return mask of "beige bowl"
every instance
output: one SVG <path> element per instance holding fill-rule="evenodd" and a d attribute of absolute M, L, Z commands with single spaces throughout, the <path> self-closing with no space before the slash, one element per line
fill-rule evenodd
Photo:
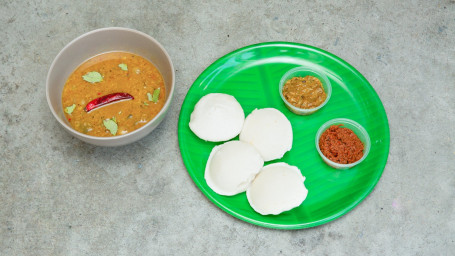
<path fill-rule="evenodd" d="M 171 59 L 163 47 L 155 39 L 144 33 L 131 29 L 115 27 L 109 27 L 95 30 L 82 35 L 72 41 L 61 50 L 54 60 L 49 70 L 46 83 L 46 95 L 49 106 L 54 116 L 64 129 L 77 138 L 83 141 L 94 145 L 105 146 L 118 146 L 128 144 L 136 141 L 146 136 L 161 123 L 165 116 L 171 103 L 174 92 L 175 73 Z M 145 125 L 138 129 L 126 134 L 112 137 L 99 137 L 87 135 L 79 132 L 73 129 L 66 119 L 64 114 L 61 100 L 63 88 L 66 81 L 70 74 L 82 63 L 93 56 L 110 51 L 124 51 L 133 53 L 141 56 L 151 61 L 159 70 L 163 76 L 166 88 L 166 100 L 164 105 L 160 112 L 150 121 Z"/>

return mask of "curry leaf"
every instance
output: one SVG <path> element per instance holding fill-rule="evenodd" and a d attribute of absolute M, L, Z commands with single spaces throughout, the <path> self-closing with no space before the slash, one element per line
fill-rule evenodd
<path fill-rule="evenodd" d="M 103 81 L 103 78 L 101 74 L 95 71 L 91 72 L 89 72 L 82 76 L 85 81 L 92 83 L 100 82 Z"/>
<path fill-rule="evenodd" d="M 152 97 L 151 93 L 147 92 L 147 96 L 149 101 L 152 101 Z"/>
<path fill-rule="evenodd" d="M 103 120 L 103 123 L 107 130 L 108 129 L 112 135 L 116 135 L 118 129 L 118 125 L 117 125 L 115 117 L 114 117 L 111 119 Z"/>
<path fill-rule="evenodd" d="M 158 89 L 155 89 L 153 93 L 152 100 L 154 103 L 157 103 L 159 98 L 160 92 L 160 88 L 156 88 Z"/>
<path fill-rule="evenodd" d="M 76 104 L 74 104 L 65 108 L 65 112 L 68 114 L 71 114 L 74 110 L 76 106 Z"/>
<path fill-rule="evenodd" d="M 123 63 L 122 63 L 118 65 L 122 70 L 127 71 L 128 69 L 127 65 Z"/>

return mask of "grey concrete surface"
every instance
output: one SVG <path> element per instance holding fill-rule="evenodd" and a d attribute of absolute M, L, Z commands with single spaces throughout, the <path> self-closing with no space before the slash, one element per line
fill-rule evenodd
<path fill-rule="evenodd" d="M 0 255 L 455 255 L 455 241 L 455 1 L 393 1 L 340 1 L 241 1 L 23 1 L 1 0 L 0 8 Z M 222 211 L 204 197 L 188 175 L 180 157 L 177 138 L 177 124 L 180 107 L 191 84 L 208 65 L 228 52 L 250 44 L 277 40 L 304 43 L 332 52 L 349 62 L 368 79 L 382 100 L 388 115 L 391 132 L 391 144 L 388 162 L 381 179 L 372 193 L 356 208 L 340 219 L 315 228 L 292 231 L 266 229 L 240 221 Z M 52 117 L 45 98 L 45 80 L 49 66 L 58 52 L 75 37 L 94 29 L 109 26 L 119 26 L 137 29 L 154 37 L 164 45 L 173 59 L 176 71 L 176 88 L 175 102 L 164 122 L 146 138 L 132 145 L 116 148 L 101 148 L 85 144 L 67 134 Z"/>

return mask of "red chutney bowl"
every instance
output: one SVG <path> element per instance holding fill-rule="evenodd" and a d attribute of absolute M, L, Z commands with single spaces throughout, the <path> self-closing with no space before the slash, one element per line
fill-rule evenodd
<path fill-rule="evenodd" d="M 330 166 L 337 169 L 346 169 L 351 168 L 359 164 L 367 157 L 371 147 L 371 142 L 369 136 L 367 132 L 361 125 L 354 121 L 349 119 L 343 118 L 336 118 L 338 119 L 333 119 L 323 124 L 319 129 L 316 134 L 315 143 L 319 154 L 324 161 L 326 163 Z M 356 134 L 363 144 L 364 146 L 363 154 L 362 158 L 357 161 L 353 163 L 347 164 L 342 164 L 332 161 L 325 156 L 322 152 L 319 146 L 319 141 L 322 134 L 332 125 L 340 125 L 351 130 Z"/>

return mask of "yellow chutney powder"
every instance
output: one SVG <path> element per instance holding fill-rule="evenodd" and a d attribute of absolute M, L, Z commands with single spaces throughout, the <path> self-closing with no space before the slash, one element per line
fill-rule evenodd
<path fill-rule="evenodd" d="M 327 97 L 321 82 L 319 79 L 313 76 L 306 76 L 304 77 L 294 77 L 288 80 L 283 87 L 282 91 L 283 95 L 288 102 L 294 106 L 300 108 L 305 109 L 309 109 L 317 107 L 323 103 Z"/>

